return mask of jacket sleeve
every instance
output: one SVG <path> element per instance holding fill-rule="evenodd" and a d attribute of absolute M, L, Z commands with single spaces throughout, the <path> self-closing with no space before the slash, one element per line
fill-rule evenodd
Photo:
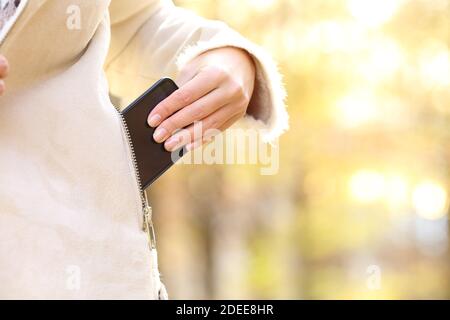
<path fill-rule="evenodd" d="M 111 45 L 106 65 L 106 70 L 111 92 L 114 96 L 118 96 L 125 105 L 138 96 L 151 84 L 162 77 L 176 78 L 179 70 L 192 59 L 204 52 L 216 48 L 231 46 L 246 50 L 252 57 L 256 66 L 256 79 L 254 92 L 252 96 L 246 117 L 240 121 L 240 125 L 261 129 L 263 139 L 267 142 L 272 141 L 288 128 L 288 116 L 285 104 L 286 94 L 282 80 L 276 64 L 268 53 L 258 46 L 248 40 L 222 22 L 213 20 L 208 20 L 196 15 L 190 11 L 175 6 L 171 0 L 112 0 L 110 7 L 111 31 Z"/>

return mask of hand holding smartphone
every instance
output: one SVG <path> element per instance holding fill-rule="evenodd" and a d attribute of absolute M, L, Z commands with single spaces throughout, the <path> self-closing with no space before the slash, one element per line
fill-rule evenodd
<path fill-rule="evenodd" d="M 185 149 L 181 148 L 173 152 L 169 152 L 164 148 L 164 144 L 160 144 L 154 141 L 153 136 L 155 129 L 149 126 L 147 122 L 148 116 L 154 107 L 178 89 L 174 81 L 168 78 L 163 78 L 156 83 L 142 95 L 121 112 L 126 123 L 132 149 L 143 189 L 148 187 L 180 158 L 185 154 Z"/>

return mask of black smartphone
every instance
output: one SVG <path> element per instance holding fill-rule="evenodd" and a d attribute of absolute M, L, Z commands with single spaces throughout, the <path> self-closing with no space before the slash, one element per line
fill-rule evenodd
<path fill-rule="evenodd" d="M 153 135 L 155 129 L 148 125 L 147 120 L 150 113 L 159 103 L 178 89 L 174 81 L 168 78 L 163 78 L 157 82 L 152 86 L 143 94 L 122 111 L 122 115 L 126 123 L 127 128 L 134 159 L 136 163 L 143 190 L 149 186 L 178 160 L 184 155 L 185 150 L 182 148 L 173 152 L 166 151 L 163 144 L 154 142 Z"/>

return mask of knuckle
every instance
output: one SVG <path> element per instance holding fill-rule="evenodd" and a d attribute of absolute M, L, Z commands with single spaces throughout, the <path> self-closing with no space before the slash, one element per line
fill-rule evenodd
<path fill-rule="evenodd" d="M 235 94 L 234 96 L 236 105 L 237 105 L 242 108 L 247 108 L 247 107 L 250 103 L 251 98 L 248 92 L 241 86 L 240 88 L 235 88 Z"/>
<path fill-rule="evenodd" d="M 180 82 L 181 83 L 185 83 L 185 81 L 181 81 L 181 79 L 188 79 L 191 72 L 191 69 L 188 67 L 184 67 L 186 68 L 182 68 L 179 73 L 178 78 Z"/>
<path fill-rule="evenodd" d="M 162 115 L 160 116 L 166 117 L 169 113 L 169 109 L 168 105 L 164 102 L 162 102 L 158 107 L 156 111 Z"/>
<path fill-rule="evenodd" d="M 173 119 L 169 118 L 170 119 L 166 119 L 160 126 L 166 129 L 169 134 L 172 134 L 175 130 L 176 128 L 175 123 Z"/>
<path fill-rule="evenodd" d="M 215 66 L 209 66 L 205 68 L 205 72 L 206 70 L 208 74 L 208 76 L 211 80 L 215 82 L 219 82 L 227 78 L 228 77 L 228 73 L 222 68 Z"/>
<path fill-rule="evenodd" d="M 186 89 L 180 89 L 175 93 L 175 97 L 178 102 L 183 104 L 187 104 L 190 102 L 192 94 L 191 94 L 190 90 Z"/>
<path fill-rule="evenodd" d="M 211 118 L 208 122 L 206 126 L 204 127 L 209 128 L 218 128 L 219 126 L 219 119 L 215 118 Z"/>
<path fill-rule="evenodd" d="M 193 115 L 192 115 L 194 120 L 197 121 L 201 120 L 202 119 L 207 116 L 207 106 L 203 104 L 199 104 L 193 111 Z"/>
<path fill-rule="evenodd" d="M 234 82 L 233 78 L 234 80 L 234 78 L 232 74 L 228 71 L 225 71 L 224 69 L 223 74 L 224 72 L 223 77 L 226 80 L 224 81 L 230 82 Z"/>
<path fill-rule="evenodd" d="M 172 115 L 173 111 L 173 107 L 169 104 L 167 103 L 163 103 L 165 104 L 161 105 L 159 110 L 158 111 L 162 117 L 164 119 L 168 118 Z"/>
<path fill-rule="evenodd" d="M 230 84 L 230 91 L 233 97 L 237 97 L 242 98 L 240 97 L 245 97 L 245 93 L 242 85 L 240 84 L 235 81 L 231 81 Z"/>

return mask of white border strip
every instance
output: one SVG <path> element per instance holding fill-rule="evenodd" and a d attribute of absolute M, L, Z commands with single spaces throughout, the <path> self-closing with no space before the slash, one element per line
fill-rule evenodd
<path fill-rule="evenodd" d="M 25 7 L 28 2 L 28 0 L 21 0 L 20 4 L 19 5 L 16 10 L 15 14 L 7 21 L 0 32 L 0 45 L 1 45 L 11 29 L 23 11 Z"/>

